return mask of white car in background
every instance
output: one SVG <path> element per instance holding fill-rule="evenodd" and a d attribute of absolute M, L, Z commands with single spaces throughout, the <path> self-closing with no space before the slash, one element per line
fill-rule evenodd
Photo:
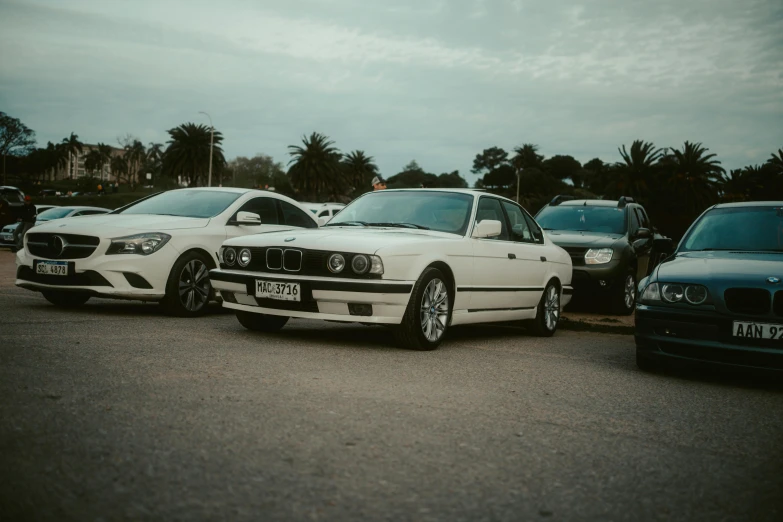
<path fill-rule="evenodd" d="M 571 299 L 572 262 L 568 253 L 553 243 L 523 208 L 512 200 L 472 190 L 418 189 L 376 191 L 357 198 L 321 229 L 247 236 L 226 241 L 222 247 L 220 268 L 210 272 L 214 287 L 221 292 L 224 307 L 234 310 L 240 323 L 250 330 L 277 331 L 292 317 L 391 325 L 402 346 L 425 351 L 438 347 L 450 325 L 524 320 L 537 335 L 551 336 L 557 328 L 562 307 Z"/>
<path fill-rule="evenodd" d="M 19 223 L 16 223 L 12 223 L 5 226 L 0 231 L 0 246 L 15 246 L 13 234 Z M 40 214 L 52 208 L 56 208 L 58 205 L 41 205 L 35 204 L 37 214 Z"/>
<path fill-rule="evenodd" d="M 50 206 L 42 212 L 36 204 L 37 213 L 35 227 L 47 222 L 53 220 L 71 217 L 87 216 L 105 214 L 112 212 L 112 210 L 107 208 L 84 206 Z"/>
<path fill-rule="evenodd" d="M 159 301 L 167 312 L 179 316 L 196 316 L 205 312 L 207 303 L 214 295 L 208 275 L 209 269 L 217 266 L 219 246 L 227 239 L 256 233 L 319 227 L 316 218 L 292 199 L 272 192 L 234 188 L 188 188 L 154 194 L 105 215 L 54 220 L 34 227 L 25 235 L 25 248 L 17 253 L 17 286 L 39 292 L 53 304 L 64 307 L 81 306 L 93 296 L 154 301 Z"/>
<path fill-rule="evenodd" d="M 303 203 L 302 205 L 309 209 L 318 219 L 323 219 L 326 223 L 334 216 L 340 212 L 347 205 L 339 203 Z"/>

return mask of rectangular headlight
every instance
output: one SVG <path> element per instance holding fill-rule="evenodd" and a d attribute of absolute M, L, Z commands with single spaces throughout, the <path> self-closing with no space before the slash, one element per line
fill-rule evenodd
<path fill-rule="evenodd" d="M 382 261 L 380 257 L 373 255 L 369 256 L 371 265 L 370 269 L 368 273 L 373 274 L 384 274 L 384 269 Z"/>
<path fill-rule="evenodd" d="M 613 250 L 610 248 L 603 248 L 601 249 L 589 249 L 585 255 L 585 262 L 587 265 L 604 264 L 608 263 L 611 261 L 613 254 Z"/>
<path fill-rule="evenodd" d="M 126 254 L 150 255 L 161 248 L 170 240 L 171 236 L 163 233 L 145 233 L 111 239 L 111 244 L 105 255 Z"/>

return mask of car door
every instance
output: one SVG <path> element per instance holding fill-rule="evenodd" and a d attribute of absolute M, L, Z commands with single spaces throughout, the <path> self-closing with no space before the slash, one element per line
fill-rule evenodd
<path fill-rule="evenodd" d="M 278 200 L 275 198 L 260 196 L 262 197 L 255 197 L 247 201 L 238 208 L 229 219 L 225 227 L 226 238 L 232 238 L 246 235 L 279 230 L 285 230 L 291 228 L 281 223 L 280 213 L 278 207 Z M 237 215 L 240 211 L 253 213 L 258 215 L 261 219 L 261 223 L 256 225 L 243 225 L 236 222 Z"/>
<path fill-rule="evenodd" d="M 520 307 L 531 308 L 537 306 L 543 293 L 548 267 L 546 256 L 546 248 L 543 242 L 543 236 L 536 237 L 523 209 L 515 203 L 508 201 L 501 201 L 509 223 L 510 239 L 514 247 L 513 252 L 515 257 L 512 261 L 513 266 L 511 271 L 508 275 L 509 281 L 522 289 L 516 293 L 515 301 Z"/>
<path fill-rule="evenodd" d="M 637 260 L 637 272 L 636 276 L 638 281 L 647 276 L 648 272 L 651 250 L 653 242 L 652 238 L 642 239 L 637 238 L 636 234 L 640 228 L 650 229 L 649 221 L 646 215 L 640 207 L 632 207 L 630 214 L 630 224 L 629 235 Z"/>

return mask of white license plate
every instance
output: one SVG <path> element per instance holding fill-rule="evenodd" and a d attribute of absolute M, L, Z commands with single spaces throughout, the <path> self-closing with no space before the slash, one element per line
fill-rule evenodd
<path fill-rule="evenodd" d="M 39 274 L 47 275 L 68 276 L 68 262 L 46 261 L 37 261 L 36 266 L 36 273 Z"/>
<path fill-rule="evenodd" d="M 748 322 L 743 322 L 735 321 L 733 324 L 733 336 L 738 337 L 757 339 L 776 339 L 783 340 L 783 324 L 775 324 Z"/>
<path fill-rule="evenodd" d="M 300 283 L 290 283 L 256 280 L 256 291 L 255 296 L 258 298 L 266 298 L 287 301 L 301 301 Z"/>

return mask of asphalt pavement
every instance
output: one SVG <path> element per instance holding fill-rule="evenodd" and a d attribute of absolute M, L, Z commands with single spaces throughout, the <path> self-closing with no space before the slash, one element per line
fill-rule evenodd
<path fill-rule="evenodd" d="M 39 295 L 13 286 L 12 255 L 0 250 L 0 521 L 33 520 L 330 520 L 459 521 L 581 520 L 783 521 L 783 388 L 774 377 L 690 370 L 648 375 L 635 368 L 633 336 L 562 330 L 551 339 L 536 338 L 513 326 L 456 327 L 439 350 L 421 353 L 396 349 L 386 328 L 293 320 L 277 335 L 247 332 L 231 314 L 216 307 L 209 316 L 194 320 L 163 317 L 157 305 L 93 299 L 82 310 L 64 311 L 51 306 Z"/>

